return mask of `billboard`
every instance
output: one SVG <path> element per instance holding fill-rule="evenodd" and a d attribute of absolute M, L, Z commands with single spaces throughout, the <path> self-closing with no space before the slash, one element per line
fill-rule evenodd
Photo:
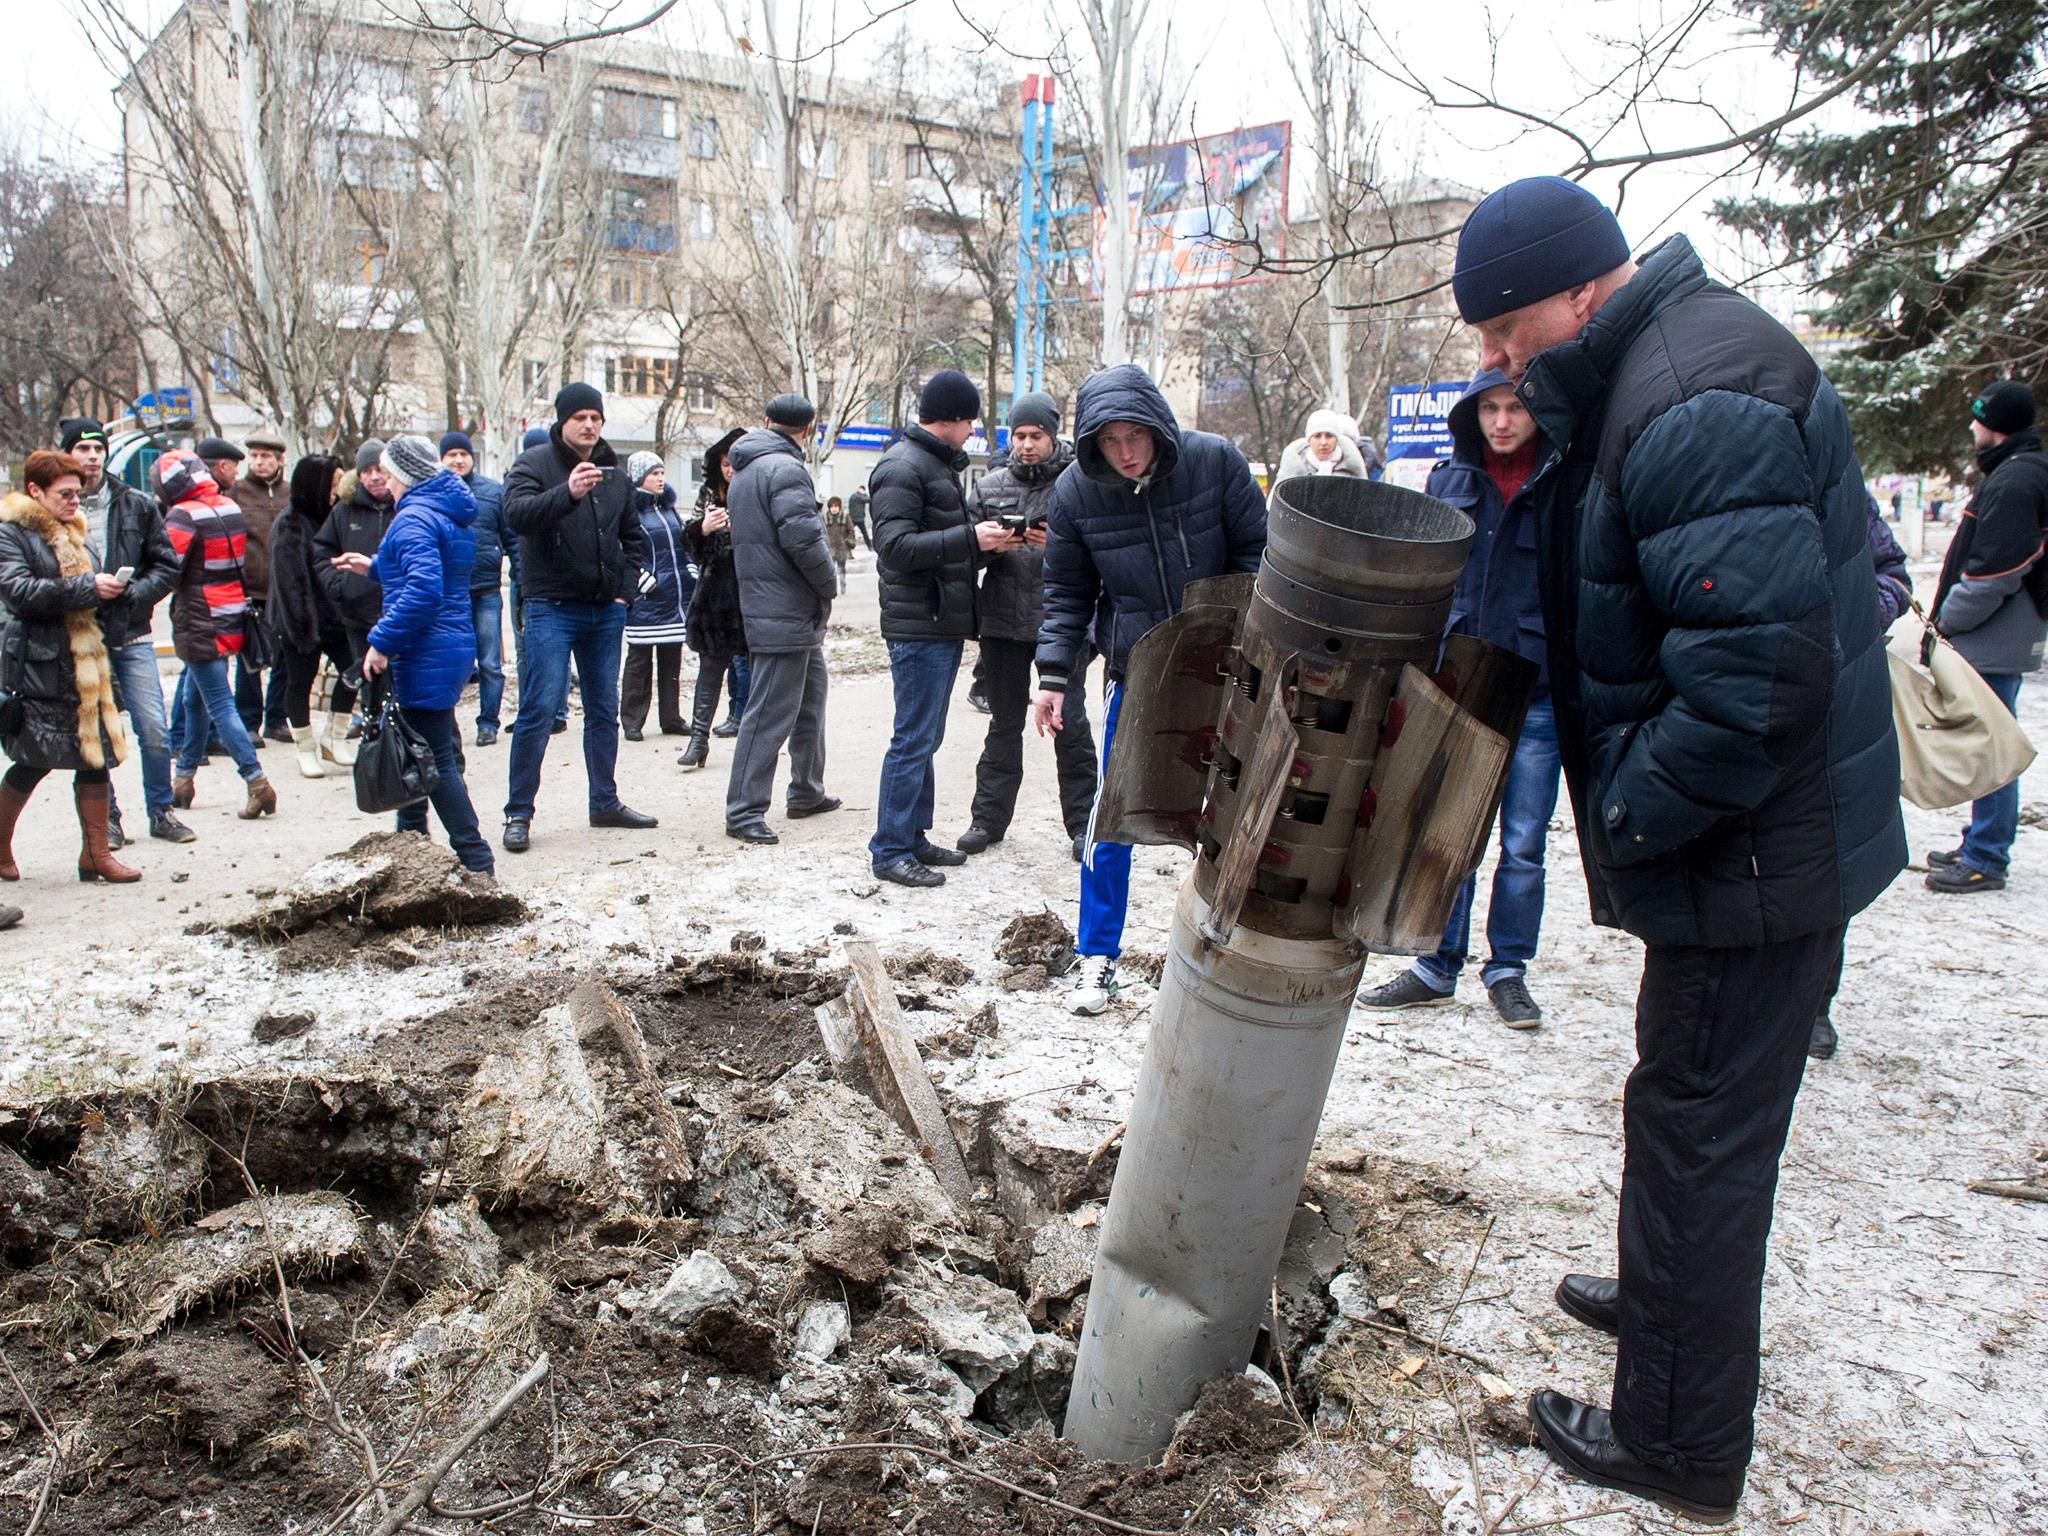
<path fill-rule="evenodd" d="M 1412 490 L 1421 490 L 1436 462 L 1449 457 L 1453 445 L 1447 417 L 1468 386 L 1463 381 L 1388 387 L 1385 480 Z"/>
<path fill-rule="evenodd" d="M 1131 150 L 1127 158 L 1134 294 L 1221 286 L 1245 280 L 1229 243 L 1257 230 L 1269 255 L 1284 256 L 1291 123 L 1281 122 Z M 1097 199 L 1096 240 L 1098 261 L 1105 212 Z"/>

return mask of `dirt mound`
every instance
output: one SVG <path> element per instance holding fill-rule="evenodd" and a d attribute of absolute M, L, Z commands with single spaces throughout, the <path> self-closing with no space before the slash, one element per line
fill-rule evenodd
<path fill-rule="evenodd" d="M 219 931 L 281 947 L 284 964 L 301 967 L 339 963 L 379 935 L 492 926 L 521 920 L 526 907 L 506 890 L 467 883 L 453 851 L 414 832 L 368 834 L 344 852 L 316 862 L 287 890 L 259 910 L 216 927 Z M 387 957 L 402 965 L 418 960 L 401 946 L 386 945 Z"/>

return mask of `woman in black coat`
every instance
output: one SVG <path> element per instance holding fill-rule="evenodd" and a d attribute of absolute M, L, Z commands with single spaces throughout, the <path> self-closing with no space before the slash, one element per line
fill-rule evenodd
<path fill-rule="evenodd" d="M 687 771 L 703 767 L 707 759 L 710 735 L 733 736 L 745 708 L 747 689 L 746 639 L 741 614 L 739 587 L 726 508 L 731 472 L 727 454 L 744 432 L 736 428 L 710 447 L 704 455 L 704 479 L 694 511 L 683 523 L 684 544 L 699 573 L 686 618 L 686 641 L 699 658 L 689 742 L 678 761 Z M 731 706 L 727 721 L 712 729 L 721 687 L 728 669 L 732 673 Z"/>
<path fill-rule="evenodd" d="M 286 679 L 284 707 L 291 729 L 301 775 L 312 779 L 326 776 L 322 756 L 340 766 L 353 749 L 338 744 L 338 733 L 330 730 L 326 739 L 317 739 L 311 724 L 311 692 L 323 654 L 333 663 L 337 679 L 329 702 L 330 720 L 341 722 L 343 736 L 357 691 L 344 680 L 354 663 L 341 613 L 318 573 L 329 565 L 313 544 L 330 514 L 342 468 L 338 458 L 316 453 L 299 460 L 292 472 L 288 506 L 273 526 L 270 610 Z"/>
<path fill-rule="evenodd" d="M 90 543 L 80 508 L 83 468 L 70 456 L 42 449 L 29 455 L 22 471 L 27 492 L 0 497 L 0 748 L 13 763 L 0 782 L 0 881 L 21 878 L 10 847 L 14 830 L 33 790 L 51 771 L 73 771 L 75 804 L 83 841 L 77 868 L 79 880 L 130 883 L 142 874 L 116 861 L 107 847 L 111 766 L 128 752 L 100 621 L 100 608 L 125 592 L 128 576 L 100 571 L 100 552 Z"/>

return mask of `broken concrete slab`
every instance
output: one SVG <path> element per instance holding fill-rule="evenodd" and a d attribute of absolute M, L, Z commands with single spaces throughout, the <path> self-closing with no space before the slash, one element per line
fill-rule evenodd
<path fill-rule="evenodd" d="M 1027 1315 L 1034 1322 L 1044 1322 L 1048 1305 L 1070 1300 L 1088 1284 L 1100 1238 L 1101 1204 L 1091 1204 L 1046 1222 L 1032 1234 L 1025 1276 L 1030 1289 L 1026 1304 Z"/>
<path fill-rule="evenodd" d="M 1015 1434 L 1042 1427 L 1055 1434 L 1062 1419 L 1071 1388 L 1077 1350 L 1073 1343 L 1057 1335 L 1037 1335 L 1024 1365 L 1001 1379 L 981 1400 L 981 1411 L 998 1426 Z"/>
<path fill-rule="evenodd" d="M 498 1236 L 485 1220 L 474 1194 L 459 1199 L 436 1205 L 421 1218 L 414 1245 L 412 1269 L 414 1281 L 421 1289 L 442 1289 L 480 1293 L 496 1288 L 504 1260 Z"/>
<path fill-rule="evenodd" d="M 961 1421 L 969 1419 L 975 1411 L 977 1394 L 960 1376 L 933 1354 L 896 1347 L 881 1356 L 877 1363 L 892 1384 L 902 1389 L 898 1395 L 904 1398 L 906 1406 L 934 1408 L 948 1418 Z"/>
<path fill-rule="evenodd" d="M 158 1106 L 152 1113 L 134 1105 L 116 1104 L 87 1111 L 81 1118 L 82 1134 L 64 1169 L 75 1184 L 92 1228 L 119 1237 L 141 1232 L 153 1235 L 178 1225 L 195 1205 L 209 1175 L 207 1142 L 176 1115 Z"/>
<path fill-rule="evenodd" d="M 677 1265 L 660 1288 L 641 1302 L 634 1315 L 637 1319 L 654 1326 L 683 1330 L 705 1312 L 737 1302 L 746 1294 L 746 1287 L 714 1253 L 700 1248 Z"/>
<path fill-rule="evenodd" d="M 414 927 L 472 927 L 515 921 L 524 915 L 524 904 L 506 890 L 474 886 L 462 880 L 460 864 L 452 850 L 415 832 L 369 834 L 343 852 L 318 861 L 268 906 L 222 926 L 231 934 L 271 941 L 286 939 L 331 919 L 390 931 Z"/>
<path fill-rule="evenodd" d="M 884 1294 L 919 1326 L 935 1355 L 950 1365 L 978 1394 L 1027 1360 L 1035 1335 L 1016 1294 L 979 1276 L 965 1273 L 947 1274 L 929 1271 L 917 1275 L 902 1274 L 887 1287 Z"/>
<path fill-rule="evenodd" d="M 627 1192 L 605 1133 L 605 1105 L 578 1042 L 574 1018 L 566 1004 L 543 1011 L 532 1027 L 481 1062 L 465 1097 L 454 1137 L 455 1179 L 493 1207 L 512 1205 L 569 1212 L 591 1212 L 605 1209 Z"/>

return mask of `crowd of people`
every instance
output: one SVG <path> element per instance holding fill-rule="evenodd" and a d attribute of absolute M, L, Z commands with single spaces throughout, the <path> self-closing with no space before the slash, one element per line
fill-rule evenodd
<path fill-rule="evenodd" d="M 476 747 L 498 740 L 505 687 L 501 632 L 509 605 L 518 683 L 499 846 L 516 855 L 532 847 L 545 757 L 578 686 L 591 827 L 652 830 L 615 782 L 620 736 L 685 735 L 681 769 L 707 767 L 715 738 L 733 739 L 723 820 L 730 838 L 768 846 L 779 765 L 787 818 L 828 815 L 826 626 L 857 538 L 874 552 L 895 707 L 867 851 L 876 878 L 923 891 L 1008 836 L 1018 804 L 1026 722 L 1054 738 L 1060 812 L 1080 871 L 1074 1011 L 1099 1014 L 1115 1000 L 1132 850 L 1094 839 L 1090 820 L 1132 649 L 1200 580 L 1259 568 L 1269 504 L 1243 454 L 1223 437 L 1185 428 L 1143 369 L 1120 364 L 1080 384 L 1068 435 L 1061 403 L 1040 392 L 1010 402 L 1008 449 L 969 487 L 965 446 L 984 410 L 974 382 L 950 369 L 922 382 L 916 418 L 851 499 L 820 501 L 806 455 L 814 408 L 788 393 L 709 448 L 687 513 L 658 455 L 614 451 L 597 389 L 568 384 L 499 483 L 480 474 L 464 433 L 364 442 L 348 463 L 314 452 L 284 471 L 284 443 L 268 433 L 163 452 L 148 495 L 107 479 L 101 424 L 74 418 L 0 505 L 0 879 L 18 880 L 11 834 L 43 777 L 72 773 L 82 880 L 135 882 L 109 769 L 139 750 L 149 836 L 182 843 L 210 751 L 235 765 L 246 820 L 280 813 L 262 745 L 288 742 L 309 779 L 352 765 L 355 719 L 391 701 L 433 753 L 439 786 L 398 823 L 424 831 L 429 802 L 471 881 L 495 879 L 455 710 L 477 680 Z M 1477 530 L 1446 630 L 1492 642 L 1540 671 L 1508 772 L 1480 978 L 1502 1023 L 1528 1030 L 1544 1017 L 1528 982 L 1545 905 L 1545 844 L 1562 783 L 1573 813 L 1593 919 L 1644 942 L 1635 1067 L 1625 1089 L 1618 1277 L 1564 1276 L 1559 1307 L 1620 1342 L 1611 1407 L 1538 1392 L 1530 1412 L 1542 1445 L 1574 1475 L 1713 1520 L 1733 1515 L 1752 1450 L 1762 1277 L 1776 1173 L 1806 1057 L 1830 1055 L 1847 926 L 1907 864 L 1884 633 L 1913 601 L 1910 576 L 1859 471 L 1842 402 L 1791 333 L 1708 273 L 1682 235 L 1633 255 L 1612 213 L 1576 183 L 1534 177 L 1486 197 L 1459 236 L 1452 290 L 1483 367 L 1449 417 L 1454 447 L 1428 484 Z M 2048 637 L 2048 466 L 2026 384 L 1989 384 L 1968 407 L 1981 477 L 1926 611 L 2009 709 Z M 988 719 L 966 829 L 935 842 L 938 754 L 967 641 L 975 640 Z M 1931 891 L 1972 895 L 2004 886 L 2019 816 L 2015 783 L 1978 800 L 1959 846 L 1929 853 Z M 1449 1002 L 1469 957 L 1476 876 L 1460 892 L 1438 948 L 1360 1000 L 1389 1012 Z M 1373 475 L 1377 466 L 1349 419 L 1318 411 L 1282 460 L 1281 475 Z M 151 621 L 165 599 L 180 674 L 167 712 Z M 1098 657 L 1106 675 L 1096 740 L 1084 680 Z M 312 697 L 324 660 L 333 673 L 316 730 Z M 698 668 L 684 717 L 683 650 Z"/>

